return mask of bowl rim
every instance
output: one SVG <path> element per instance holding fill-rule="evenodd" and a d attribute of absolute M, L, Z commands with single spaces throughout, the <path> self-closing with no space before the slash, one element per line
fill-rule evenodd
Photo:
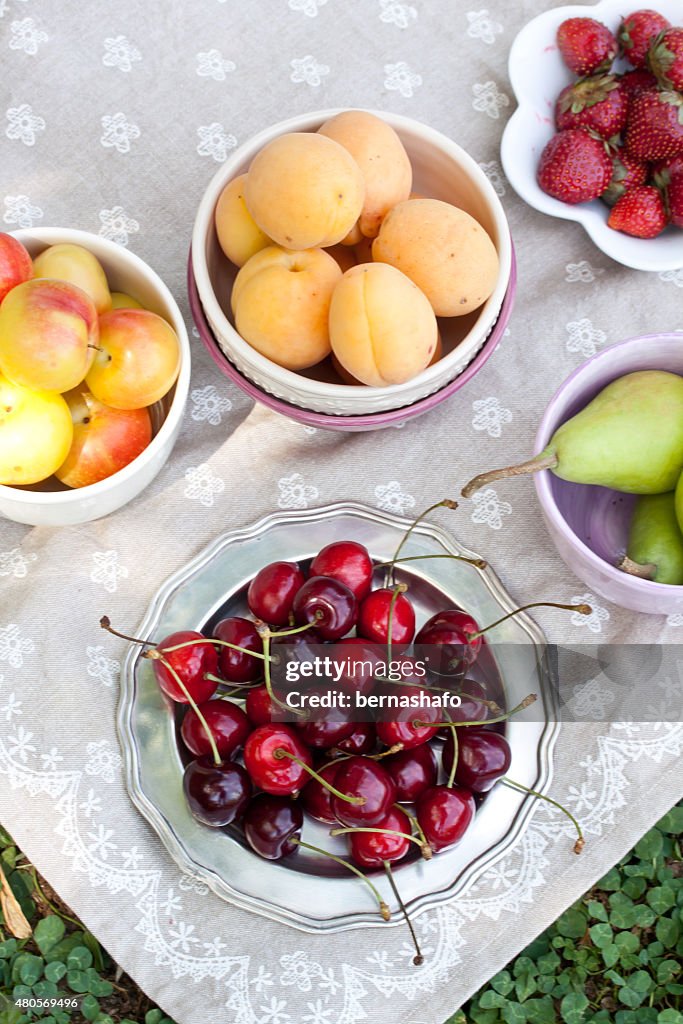
<path fill-rule="evenodd" d="M 518 105 L 508 121 L 503 132 L 500 149 L 501 161 L 506 177 L 519 196 L 531 207 L 546 215 L 579 223 L 596 247 L 609 258 L 622 265 L 645 272 L 660 273 L 683 268 L 683 244 L 675 245 L 675 235 L 667 234 L 667 240 L 672 239 L 663 255 L 660 246 L 657 257 L 651 245 L 658 239 L 637 239 L 607 227 L 600 200 L 574 205 L 564 203 L 544 193 L 538 186 L 535 178 L 529 179 L 516 158 L 519 148 L 518 140 L 526 119 L 537 125 L 539 117 L 548 120 L 548 110 L 540 104 L 534 108 L 528 101 L 527 90 L 521 89 L 519 67 L 529 67 L 529 35 L 547 23 L 549 28 L 570 17 L 622 17 L 624 8 L 619 0 L 599 0 L 587 6 L 568 4 L 543 11 L 525 23 L 513 40 L 508 55 L 508 76 Z M 675 232 L 677 228 L 669 227 L 669 232 Z"/>
<path fill-rule="evenodd" d="M 512 244 L 510 281 L 497 319 L 486 341 L 463 371 L 440 389 L 417 401 L 384 412 L 347 415 L 323 413 L 290 403 L 266 392 L 239 371 L 223 351 L 214 335 L 203 308 L 195 280 L 190 248 L 187 267 L 187 285 L 190 308 L 200 339 L 219 369 L 250 397 L 283 416 L 316 428 L 332 430 L 370 429 L 393 425 L 413 418 L 428 411 L 463 387 L 489 359 L 501 340 L 513 310 L 516 295 L 517 267 L 515 250 Z"/>
<path fill-rule="evenodd" d="M 173 327 L 178 337 L 181 351 L 180 369 L 175 384 L 175 392 L 163 423 L 146 448 L 129 464 L 103 480 L 78 488 L 47 492 L 31 490 L 31 484 L 24 487 L 0 484 L 0 497 L 6 502 L 18 501 L 22 504 L 42 507 L 67 506 L 89 500 L 94 501 L 119 487 L 155 458 L 158 449 L 163 448 L 172 435 L 183 413 L 189 391 L 191 365 L 191 352 L 188 334 L 180 309 L 169 288 L 152 267 L 127 248 L 97 234 L 79 229 L 48 227 L 38 227 L 10 232 L 18 241 L 45 241 L 47 247 L 66 241 L 86 247 L 94 242 L 114 258 L 122 258 L 153 286 L 172 313 Z"/>
<path fill-rule="evenodd" d="M 201 198 L 194 221 L 191 242 L 193 268 L 199 296 L 210 323 L 220 325 L 222 333 L 226 331 L 237 351 L 263 375 L 276 379 L 279 385 L 329 398 L 343 398 L 353 404 L 368 399 L 368 386 L 339 384 L 317 381 L 280 366 L 260 353 L 245 341 L 230 322 L 218 303 L 205 260 L 205 244 L 208 233 L 212 228 L 215 207 L 222 190 L 237 173 L 239 165 L 250 159 L 270 140 L 288 131 L 314 131 L 326 120 L 348 110 L 361 110 L 379 117 L 396 130 L 404 129 L 421 135 L 424 139 L 445 152 L 466 169 L 486 199 L 500 236 L 498 245 L 499 273 L 494 291 L 480 308 L 477 320 L 463 340 L 469 337 L 483 318 L 487 324 L 494 322 L 509 285 L 512 257 L 512 242 L 509 224 L 502 204 L 490 181 L 474 158 L 445 134 L 413 118 L 387 111 L 361 107 L 338 107 L 299 114 L 273 124 L 250 137 L 237 147 L 211 178 Z M 404 393 L 434 383 L 450 360 L 454 361 L 462 346 L 462 341 L 453 351 L 405 383 L 373 389 L 373 395 L 380 398 Z"/>
<path fill-rule="evenodd" d="M 552 491 L 550 470 L 542 470 L 534 475 L 534 483 L 538 499 L 544 512 L 554 528 L 561 532 L 589 563 L 591 567 L 607 575 L 611 581 L 630 586 L 634 594 L 651 597 L 660 594 L 683 597 L 683 585 L 664 584 L 630 575 L 625 573 L 601 558 L 576 535 L 560 512 Z M 546 406 L 534 440 L 534 454 L 540 453 L 547 445 L 553 432 L 561 425 L 555 423 L 554 408 L 569 386 L 579 380 L 594 363 L 608 362 L 613 351 L 639 350 L 643 344 L 655 344 L 675 338 L 683 343 L 683 334 L 672 331 L 636 336 L 620 341 L 597 353 L 577 367 L 559 386 Z"/>

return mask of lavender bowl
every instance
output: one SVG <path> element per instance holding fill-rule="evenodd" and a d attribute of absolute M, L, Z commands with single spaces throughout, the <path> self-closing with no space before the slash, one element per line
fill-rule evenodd
<path fill-rule="evenodd" d="M 569 567 L 593 592 L 621 607 L 639 612 L 662 615 L 683 611 L 683 586 L 665 585 L 633 577 L 617 569 L 615 564 L 625 550 L 635 497 L 603 487 L 566 482 L 546 470 L 535 475 L 535 486 L 547 527 L 561 557 Z M 628 373 L 649 369 L 667 370 L 683 375 L 683 334 L 674 332 L 635 337 L 612 346 L 587 361 L 568 377 L 553 396 L 543 416 L 535 440 L 535 453 L 543 450 L 558 427 L 584 407 L 610 382 Z"/>
<path fill-rule="evenodd" d="M 312 427 L 343 432 L 362 432 L 394 426 L 431 410 L 463 387 L 481 368 L 493 353 L 505 330 L 513 309 L 516 289 L 516 263 L 514 246 L 511 250 L 511 267 L 509 283 L 498 317 L 485 343 L 463 372 L 438 391 L 409 405 L 387 411 L 353 415 L 340 415 L 315 411 L 288 402 L 264 390 L 241 373 L 227 357 L 212 330 L 201 303 L 194 275 L 191 250 L 187 270 L 187 284 L 190 309 L 201 340 L 220 370 L 250 397 L 282 415 Z"/>

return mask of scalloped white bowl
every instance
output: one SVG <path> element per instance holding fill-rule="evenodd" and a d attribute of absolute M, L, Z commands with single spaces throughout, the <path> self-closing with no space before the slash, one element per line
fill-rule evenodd
<path fill-rule="evenodd" d="M 211 180 L 198 209 L 192 237 L 192 267 L 202 308 L 222 351 L 241 373 L 260 388 L 279 399 L 316 412 L 341 416 L 372 414 L 404 407 L 435 393 L 464 371 L 484 344 L 498 317 L 511 277 L 512 245 L 506 217 L 499 199 L 483 171 L 470 155 L 443 134 L 414 120 L 384 111 L 372 111 L 391 125 L 401 137 L 413 165 L 415 191 L 450 202 L 466 210 L 486 229 L 498 250 L 500 268 L 495 290 L 480 309 L 464 317 L 439 318 L 439 325 L 445 353 L 440 360 L 406 383 L 380 388 L 341 384 L 327 360 L 301 374 L 282 368 L 253 349 L 235 329 L 230 308 L 230 293 L 237 270 L 220 251 L 213 216 L 219 196 L 228 181 L 247 170 L 255 154 L 272 139 L 289 131 L 313 131 L 340 110 L 326 110 L 293 117 L 265 129 L 236 150 Z"/>
<path fill-rule="evenodd" d="M 614 0 L 604 0 L 594 6 L 562 6 L 547 11 L 530 21 L 518 34 L 511 47 L 508 64 L 509 75 L 518 105 L 505 129 L 501 145 L 501 160 L 506 176 L 515 190 L 530 206 L 548 215 L 580 223 L 598 248 L 613 260 L 634 269 L 661 272 L 683 267 L 683 234 L 680 229 L 669 227 L 655 239 L 637 239 L 607 227 L 608 207 L 599 200 L 572 206 L 546 195 L 537 184 L 536 171 L 541 152 L 555 131 L 553 115 L 556 98 L 560 90 L 577 78 L 564 64 L 556 44 L 557 29 L 564 20 L 571 17 L 594 17 L 615 31 L 624 17 L 637 8 L 637 4 Z M 652 5 L 674 24 L 680 24 L 683 20 L 680 0 L 657 0 Z M 620 70 L 629 66 L 622 62 L 616 65 Z"/>

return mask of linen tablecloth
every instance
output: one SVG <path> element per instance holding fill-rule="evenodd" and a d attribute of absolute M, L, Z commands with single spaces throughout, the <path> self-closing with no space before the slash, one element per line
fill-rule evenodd
<path fill-rule="evenodd" d="M 427 963 L 416 971 L 405 931 L 369 929 L 319 938 L 235 909 L 176 868 L 125 793 L 114 725 L 118 678 L 125 647 L 98 630 L 100 614 L 132 630 L 161 583 L 219 534 L 270 512 L 352 499 L 409 515 L 458 490 L 474 472 L 528 455 L 542 407 L 563 378 L 586 358 L 626 336 L 683 327 L 683 271 L 647 275 L 612 264 L 577 225 L 541 216 L 514 196 L 499 165 L 499 137 L 514 104 L 506 72 L 507 51 L 519 27 L 549 5 L 537 0 L 483 7 L 442 0 L 197 0 L 78 4 L 73 0 L 0 0 L 0 228 L 47 226 L 82 227 L 128 246 L 161 273 L 189 317 L 183 279 L 194 213 L 208 178 L 236 146 L 277 119 L 309 110 L 346 106 L 393 110 L 429 123 L 467 148 L 487 173 L 506 208 L 520 264 L 517 304 L 505 338 L 481 372 L 448 403 L 402 428 L 351 436 L 302 427 L 252 404 L 222 377 L 194 335 L 191 394 L 182 433 L 168 465 L 142 496 L 114 515 L 89 525 L 58 530 L 0 523 L 0 819 L 40 870 L 146 992 L 181 1024 L 211 1020 L 250 1024 L 352 1024 L 357 1021 L 437 1024 L 604 872 L 682 794 L 679 723 L 565 725 L 557 744 L 552 792 L 581 818 L 589 841 L 580 859 L 571 854 L 570 827 L 551 807 L 539 806 L 520 843 L 456 902 L 417 919 Z M 454 513 L 435 518 L 489 560 L 519 602 L 545 599 L 590 601 L 592 616 L 539 611 L 538 620 L 555 643 L 681 642 L 683 615 L 661 618 L 632 615 L 595 598 L 559 559 L 544 529 L 530 482 L 519 481 L 488 488 Z"/>

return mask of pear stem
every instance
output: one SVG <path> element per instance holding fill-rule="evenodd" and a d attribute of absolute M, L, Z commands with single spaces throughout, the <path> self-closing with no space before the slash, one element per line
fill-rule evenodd
<path fill-rule="evenodd" d="M 650 581 L 654 580 L 658 567 L 653 563 L 639 563 L 624 555 L 617 563 L 616 567 L 626 573 L 635 577 Z"/>
<path fill-rule="evenodd" d="M 468 498 L 474 493 L 484 487 L 498 480 L 531 473 L 545 469 L 553 469 L 559 465 L 557 453 L 552 450 L 514 466 L 506 467 L 480 474 L 467 483 L 461 492 L 462 496 Z"/>
<path fill-rule="evenodd" d="M 390 909 L 376 888 L 370 880 L 363 872 L 347 861 L 327 851 L 296 838 L 289 840 L 298 846 L 324 856 L 330 859 L 351 871 L 364 881 L 370 889 L 378 902 L 381 915 L 385 921 L 389 921 L 391 917 Z"/>
<path fill-rule="evenodd" d="M 354 805 L 362 805 L 366 803 L 366 798 L 362 796 L 350 796 L 341 792 L 333 786 L 323 777 L 310 767 L 302 760 L 295 755 L 281 747 L 277 747 L 273 753 L 273 755 L 277 760 L 288 759 L 294 762 L 304 769 L 311 777 L 315 779 L 326 789 L 331 793 L 338 798 Z"/>
<path fill-rule="evenodd" d="M 413 960 L 413 965 L 420 966 L 424 961 L 424 957 L 422 953 L 411 921 L 396 885 L 391 868 L 390 862 L 386 860 L 383 863 L 389 882 L 395 897 L 407 923 L 416 950 L 416 954 Z"/>
<path fill-rule="evenodd" d="M 574 845 L 574 853 L 578 855 L 581 853 L 585 845 L 585 841 L 581 827 L 577 820 L 567 808 L 547 795 L 541 793 L 505 776 L 498 780 L 510 787 L 529 794 L 545 801 L 556 807 L 568 817 L 576 829 L 578 837 Z"/>
<path fill-rule="evenodd" d="M 584 615 L 588 615 L 592 614 L 592 607 L 586 603 L 574 604 L 565 604 L 553 602 L 544 602 L 533 602 L 520 607 L 508 613 L 497 620 L 476 632 L 466 633 L 468 643 L 479 638 L 490 630 L 494 628 L 521 612 L 534 608 L 541 607 L 554 608 L 562 610 L 567 610 Z"/>

